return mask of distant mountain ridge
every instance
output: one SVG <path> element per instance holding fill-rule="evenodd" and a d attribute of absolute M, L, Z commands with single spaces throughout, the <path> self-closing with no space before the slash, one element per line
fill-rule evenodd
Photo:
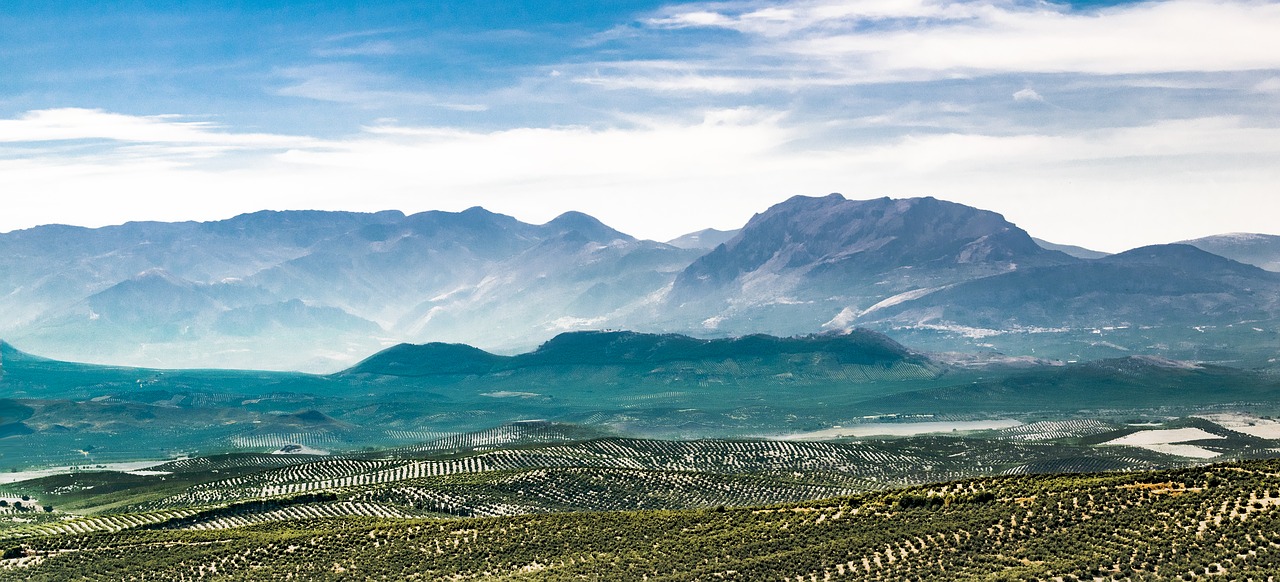
<path fill-rule="evenodd" d="M 1221 256 L 1245 263 L 1254 265 L 1269 271 L 1280 272 L 1280 236 L 1254 233 L 1230 233 L 1181 242 Z"/>
<path fill-rule="evenodd" d="M 737 235 L 740 229 L 725 231 L 709 228 L 680 236 L 667 242 L 667 244 L 680 248 L 710 250 L 730 240 Z"/>
<path fill-rule="evenodd" d="M 1280 334 L 1280 275 L 1202 251 L 1188 245 L 1173 244 L 1144 247 L 1091 261 L 1021 270 L 937 288 L 849 318 L 849 324 L 900 331 L 894 335 L 927 349 L 939 347 L 929 336 L 955 340 L 973 347 L 1067 359 L 1094 359 L 1138 353 L 1196 360 L 1266 363 Z"/>
<path fill-rule="evenodd" d="M 0 334 L 36 350 L 69 359 L 147 366 L 210 366 L 280 369 L 335 369 L 399 340 L 442 339 L 502 347 L 532 345 L 562 330 L 591 327 L 607 318 L 618 318 L 664 286 L 699 253 L 625 235 L 584 214 L 570 211 L 542 225 L 529 224 L 478 207 L 455 213 L 437 211 L 421 213 L 261 212 L 210 223 L 133 223 L 100 229 L 51 226 L 0 235 L 0 289 L 12 290 L 0 296 Z"/>
<path fill-rule="evenodd" d="M 1280 275 L 1214 255 L 1187 245 L 1172 244 L 1143 247 L 1093 261 L 1023 270 L 961 283 L 877 310 L 871 317 L 907 323 L 932 318 L 952 323 L 1003 329 L 1015 325 L 1054 327 L 1058 326 L 1225 325 L 1244 319 L 1274 319 L 1280 311 Z M 1216 303 L 1215 309 L 1206 312 L 1204 306 Z"/>
<path fill-rule="evenodd" d="M 1048 250 L 1054 250 L 1063 252 L 1077 258 L 1086 259 L 1099 259 L 1107 256 L 1111 253 L 1096 251 L 1078 246 L 1052 243 L 1038 238 L 1033 238 L 1037 245 Z"/>
<path fill-rule="evenodd" d="M 97 229 L 51 226 L 0 234 L 0 335 L 36 352 L 70 360 L 149 367 L 220 367 L 333 372 L 398 343 L 465 343 L 503 354 L 531 349 L 562 332 L 611 328 L 712 338 L 759 334 L 792 336 L 867 327 L 936 351 L 998 350 L 1007 354 L 1068 359 L 1114 357 L 1134 350 L 1183 359 L 1232 358 L 1232 349 L 1260 356 L 1278 331 L 1275 280 L 1267 273 L 1188 246 L 1156 246 L 1093 259 L 1087 249 L 1055 246 L 1038 240 L 997 213 L 932 198 L 852 200 L 836 194 L 820 197 L 796 196 L 762 211 L 737 231 L 702 230 L 664 243 L 636 239 L 580 212 L 567 212 L 540 226 L 475 207 L 459 212 L 259 212 L 217 222 L 135 223 Z M 1227 235 L 1190 242 L 1266 267 L 1276 238 L 1264 235 Z"/>

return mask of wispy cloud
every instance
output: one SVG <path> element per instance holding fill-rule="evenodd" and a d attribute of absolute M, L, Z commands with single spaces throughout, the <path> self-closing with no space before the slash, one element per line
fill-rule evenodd
<path fill-rule="evenodd" d="M 620 15 L 594 31 L 560 26 L 524 31 L 433 30 L 428 22 L 339 22 L 324 36 L 298 31 L 276 44 L 262 33 L 264 50 L 185 63 L 199 75 L 147 74 L 149 87 L 200 81 L 163 106 L 133 101 L 137 89 L 123 83 L 115 101 L 88 101 L 89 108 L 54 109 L 37 102 L 41 84 L 30 82 L 0 120 L 0 193 L 24 200 L 20 212 L 0 212 L 0 230 L 46 222 L 101 224 L 134 219 L 215 218 L 260 208 L 459 209 L 478 204 L 534 221 L 577 208 L 642 237 L 664 238 L 707 227 L 732 228 L 784 196 L 841 191 L 853 197 L 934 195 L 1001 211 L 1042 237 L 1112 250 L 1228 230 L 1275 230 L 1266 219 L 1279 214 L 1280 106 L 1280 3 L 1249 0 L 1167 0 L 1085 9 L 1031 0 L 732 0 L 674 4 L 646 14 Z M 100 88 L 119 76 L 102 75 L 83 86 Z M 135 115 L 149 110 L 216 115 Z M 272 129 L 248 132 L 231 120 Z M 1080 240 L 1078 224 L 1091 224 L 1087 240 Z M 234 70 L 199 67 L 235 61 Z"/>
<path fill-rule="evenodd" d="M 680 60 L 684 70 L 674 73 L 653 68 L 651 61 L 619 62 L 602 74 L 582 77 L 582 81 L 608 87 L 668 91 L 794 90 L 798 86 L 821 86 L 927 80 L 1015 73 L 1073 73 L 1103 75 L 1241 71 L 1280 69 L 1280 4 L 1242 0 L 1177 0 L 1122 5 L 1088 12 L 1074 11 L 1064 5 L 994 0 L 873 0 L 852 3 L 823 0 L 786 3 L 740 2 L 677 5 L 643 22 L 653 31 L 729 30 L 741 34 L 741 38 L 710 37 L 703 42 L 725 44 L 726 51 L 693 51 L 707 56 Z"/>
<path fill-rule="evenodd" d="M 373 40 L 353 44 L 340 46 L 320 47 L 313 51 L 317 56 L 328 57 L 373 56 L 387 56 L 401 53 L 401 48 L 393 42 L 385 40 Z"/>
<path fill-rule="evenodd" d="M 239 133 L 227 131 L 220 125 L 207 121 L 187 121 L 176 115 L 135 116 L 82 108 L 62 108 L 30 111 L 15 119 L 0 120 L 0 142 L 19 143 L 82 140 L 107 140 L 121 142 L 178 144 L 196 144 L 229 148 L 286 148 L 304 146 L 315 143 L 311 138 L 257 133 Z"/>
<path fill-rule="evenodd" d="M 385 76 L 372 74 L 354 65 L 348 64 L 328 64 L 288 68 L 280 71 L 281 76 L 292 82 L 275 90 L 275 95 L 349 104 L 371 109 L 411 106 L 422 107 L 433 107 L 457 111 L 485 111 L 489 107 L 484 103 L 457 102 L 443 99 L 425 90 L 417 91 L 405 89 L 403 81 Z"/>
<path fill-rule="evenodd" d="M 1032 88 L 1024 88 L 1012 94 L 1013 101 L 1022 102 L 1043 102 L 1044 100 L 1043 96 Z"/>

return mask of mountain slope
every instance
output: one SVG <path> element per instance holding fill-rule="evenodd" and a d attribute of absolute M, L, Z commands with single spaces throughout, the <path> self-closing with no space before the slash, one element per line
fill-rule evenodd
<path fill-rule="evenodd" d="M 1280 275 L 1183 245 L 1154 245 L 1090 261 L 1028 269 L 960 283 L 921 293 L 849 318 L 856 325 L 918 333 L 904 336 L 918 345 L 933 345 L 923 336 L 933 333 L 954 337 L 964 336 L 1007 353 L 1035 354 L 1066 359 L 1090 359 L 1133 353 L 1159 354 L 1180 359 L 1213 360 L 1274 357 L 1274 344 L 1280 324 Z"/>
<path fill-rule="evenodd" d="M 661 291 L 700 252 L 680 249 L 652 241 L 638 240 L 610 228 L 585 215 L 572 212 L 543 225 L 541 239 L 512 256 L 490 264 L 481 277 L 442 292 L 412 307 L 394 325 L 403 337 L 470 343 L 498 349 L 524 349 L 563 331 L 626 326 L 635 311 L 648 307 L 650 296 Z"/>
<path fill-rule="evenodd" d="M 1110 253 L 1096 251 L 1079 246 L 1058 244 L 1049 242 L 1038 238 L 1033 238 L 1037 245 L 1048 250 L 1060 251 L 1077 258 L 1084 259 L 1098 259 L 1109 255 Z"/>
<path fill-rule="evenodd" d="M 897 293 L 923 287 L 932 287 L 1028 267 L 1077 262 L 1072 256 L 1039 247 L 1028 234 L 995 213 L 931 198 L 850 200 L 836 194 L 820 198 L 796 196 L 753 217 L 734 238 L 695 261 L 676 278 L 667 305 L 685 318 L 703 322 L 704 327 L 734 334 L 765 330 L 784 334 L 819 328 L 846 308 L 863 309 Z"/>
<path fill-rule="evenodd" d="M 1269 271 L 1280 272 L 1280 236 L 1250 233 L 1232 233 L 1195 239 L 1181 242 L 1209 252 L 1244 263 L 1254 265 Z"/>
<path fill-rule="evenodd" d="M 889 319 L 901 323 L 935 320 L 943 322 L 1001 329 L 1015 326 L 1080 327 L 1131 325 L 1223 325 L 1249 319 L 1272 319 L 1280 315 L 1280 275 L 1214 255 L 1187 245 L 1158 245 L 1136 249 L 1092 261 L 1022 270 L 961 283 L 869 313 L 867 319 Z"/>

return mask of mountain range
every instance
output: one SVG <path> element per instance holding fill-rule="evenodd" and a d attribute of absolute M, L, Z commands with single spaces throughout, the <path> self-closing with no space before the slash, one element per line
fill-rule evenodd
<path fill-rule="evenodd" d="M 0 236 L 0 335 L 30 349 L 68 359 L 166 367 L 206 367 L 336 369 L 400 340 L 465 341 L 498 348 L 535 344 L 562 330 L 594 325 L 659 291 L 700 252 L 630 237 L 580 213 L 567 213 L 543 225 L 531 225 L 477 207 L 458 213 L 430 212 L 408 216 L 398 213 L 262 212 L 211 223 L 134 223 L 99 229 L 47 226 Z"/>
<path fill-rule="evenodd" d="M 153 367 L 217 367 L 334 371 L 398 342 L 465 342 L 498 353 L 526 350 L 563 331 L 613 328 L 717 338 L 762 333 L 785 336 L 868 327 L 935 351 L 990 351 L 1078 360 L 1146 353 L 1201 360 L 1241 360 L 1268 363 L 1280 319 L 1280 236 L 1227 235 L 1109 255 L 1040 241 L 996 213 L 931 198 L 851 200 L 835 195 L 792 198 L 760 212 L 738 231 L 703 230 L 664 243 L 637 239 L 575 211 L 538 226 L 476 207 L 457 213 L 258 212 L 216 222 L 137 223 L 94 229 L 54 225 L 0 234 L 0 336 L 29 351 L 71 360 Z"/>

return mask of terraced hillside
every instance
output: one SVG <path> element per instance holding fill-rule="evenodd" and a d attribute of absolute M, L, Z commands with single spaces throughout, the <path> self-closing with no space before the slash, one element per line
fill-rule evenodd
<path fill-rule="evenodd" d="M 662 509 L 749 505 L 823 498 L 900 485 L 1011 471 L 1026 472 L 1031 463 L 1054 467 L 1147 468 L 1163 466 L 1161 455 L 1139 450 L 1112 448 L 1091 459 L 1085 446 L 1019 444 L 1014 447 L 979 439 L 917 438 L 890 442 L 820 443 L 704 441 L 676 442 L 609 438 L 568 444 L 502 449 L 481 453 L 420 458 L 382 458 L 249 455 L 179 461 L 154 467 L 144 475 L 110 472 L 81 472 L 14 484 L 7 487 L 58 509 L 34 523 L 28 515 L 0 521 L 0 537 L 18 537 L 56 532 L 120 529 L 120 515 L 156 524 L 189 509 L 216 510 L 250 520 L 283 519 L 274 505 L 251 505 L 256 502 L 288 500 L 293 508 L 334 501 L 382 504 L 388 514 L 506 515 L 585 510 Z"/>
<path fill-rule="evenodd" d="M 239 579 L 516 579 L 701 580 L 705 579 L 862 580 L 970 579 L 1043 580 L 1271 579 L 1280 568 L 1280 461 L 1268 460 L 1142 473 L 989 477 L 781 505 L 672 511 L 577 512 L 488 518 L 392 518 L 372 502 L 344 502 L 318 495 L 304 512 L 281 500 L 272 510 L 291 519 L 263 523 L 229 517 L 216 524 L 200 514 L 177 515 L 166 521 L 109 532 L 69 532 L 8 540 L 0 564 L 0 580 Z M 382 517 L 329 517 L 341 512 Z"/>

